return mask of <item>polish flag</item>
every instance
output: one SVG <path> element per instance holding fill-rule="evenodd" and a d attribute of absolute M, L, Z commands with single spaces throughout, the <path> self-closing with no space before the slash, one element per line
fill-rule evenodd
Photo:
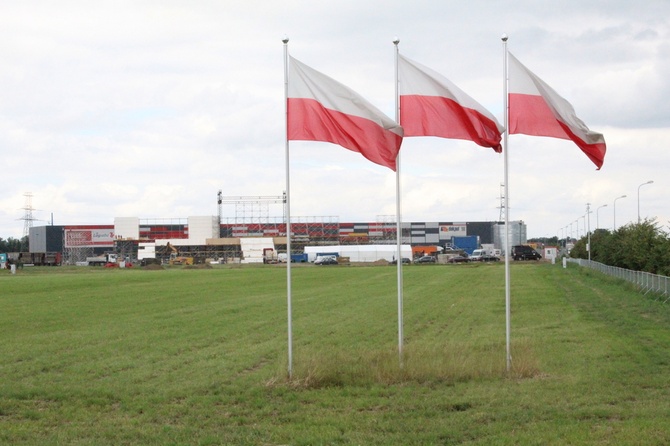
<path fill-rule="evenodd" d="M 509 133 L 551 137 L 572 140 L 600 170 L 603 164 L 606 151 L 606 144 L 603 135 L 590 130 L 576 115 L 573 106 L 543 81 L 523 65 L 509 52 Z"/>
<path fill-rule="evenodd" d="M 400 121 L 406 136 L 434 136 L 453 139 L 470 140 L 483 147 L 491 147 L 497 152 L 501 152 L 501 133 L 505 130 L 490 112 L 447 79 L 433 70 L 399 54 L 398 66 L 400 105 Z"/>
<path fill-rule="evenodd" d="M 306 140 L 330 142 L 359 153 L 372 162 L 396 170 L 396 160 L 403 137 L 403 129 L 395 121 L 388 117 L 362 97 L 347 87 L 327 76 L 290 57 L 288 88 L 288 140 Z"/>

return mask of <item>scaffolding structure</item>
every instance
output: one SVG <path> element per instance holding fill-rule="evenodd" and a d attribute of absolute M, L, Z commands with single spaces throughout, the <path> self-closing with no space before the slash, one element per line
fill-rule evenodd
<path fill-rule="evenodd" d="M 90 247 L 69 247 L 63 249 L 63 253 L 62 264 L 67 265 L 75 265 L 79 263 L 85 263 L 88 257 L 94 256 L 94 248 Z"/>
<path fill-rule="evenodd" d="M 114 241 L 114 252 L 118 254 L 119 258 L 123 260 L 132 261 L 138 257 L 138 240 L 124 240 L 118 239 Z"/>
<path fill-rule="evenodd" d="M 383 232 L 378 237 L 374 239 L 375 243 L 382 244 L 393 244 L 397 242 L 397 218 L 395 214 L 388 214 L 386 215 L 377 215 L 376 220 L 377 224 L 380 225 L 377 232 Z M 401 223 L 401 244 L 408 244 L 410 241 L 411 229 L 407 226 L 403 227 Z"/>
<path fill-rule="evenodd" d="M 270 217 L 270 213 L 271 205 L 281 205 L 282 211 L 282 222 L 286 222 L 286 194 L 284 193 L 280 196 L 222 196 L 220 190 L 216 201 L 219 206 L 219 221 L 223 224 L 223 214 L 222 205 L 234 205 L 234 218 L 232 223 L 267 223 L 276 222 L 276 217 Z"/>

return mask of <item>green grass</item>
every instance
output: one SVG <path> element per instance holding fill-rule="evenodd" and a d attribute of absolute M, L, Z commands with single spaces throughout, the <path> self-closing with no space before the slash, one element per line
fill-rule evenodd
<path fill-rule="evenodd" d="M 504 269 L 502 265 L 409 266 L 404 268 L 404 351 L 402 368 L 398 358 L 396 270 L 392 267 L 294 267 L 293 277 L 294 377 L 287 379 L 286 271 L 281 267 L 144 270 L 136 269 L 30 268 L 0 275 L 0 444 L 137 445 L 197 444 L 301 445 L 596 444 L 670 444 L 670 307 L 634 291 L 626 284 L 571 265 L 566 271 L 557 264 L 512 264 L 512 373 L 505 373 Z"/>

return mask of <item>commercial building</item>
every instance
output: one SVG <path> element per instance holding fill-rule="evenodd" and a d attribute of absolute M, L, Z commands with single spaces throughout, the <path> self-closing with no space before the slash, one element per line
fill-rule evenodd
<path fill-rule="evenodd" d="M 168 243 L 179 250 L 181 254 L 201 259 L 221 259 L 225 261 L 244 258 L 244 239 L 267 238 L 278 251 L 286 250 L 286 224 L 282 222 L 240 222 L 219 224 L 219 218 L 212 216 L 195 216 L 184 219 L 141 219 L 137 217 L 117 217 L 111 225 L 77 225 L 32 227 L 29 233 L 30 252 L 58 252 L 62 254 L 64 263 L 74 264 L 90 255 L 112 251 L 131 260 L 152 256 L 161 257 L 169 254 L 167 250 Z M 396 222 L 367 222 L 341 223 L 332 218 L 324 219 L 306 219 L 296 218 L 291 224 L 292 235 L 291 244 L 293 253 L 302 253 L 305 246 L 334 245 L 380 245 L 396 243 Z M 493 245 L 497 249 L 503 249 L 505 234 L 504 223 L 500 222 L 402 222 L 401 227 L 401 244 L 415 246 L 449 246 L 456 237 L 476 237 L 479 244 Z M 510 222 L 510 246 L 526 243 L 526 225 L 521 221 Z"/>

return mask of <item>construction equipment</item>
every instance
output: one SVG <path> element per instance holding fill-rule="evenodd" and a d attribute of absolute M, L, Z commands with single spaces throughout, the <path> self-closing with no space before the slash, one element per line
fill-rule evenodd
<path fill-rule="evenodd" d="M 184 256 L 180 256 L 179 250 L 168 242 L 166 248 L 169 253 L 169 257 L 168 264 L 171 265 L 193 265 L 194 261 L 193 257 Z"/>

